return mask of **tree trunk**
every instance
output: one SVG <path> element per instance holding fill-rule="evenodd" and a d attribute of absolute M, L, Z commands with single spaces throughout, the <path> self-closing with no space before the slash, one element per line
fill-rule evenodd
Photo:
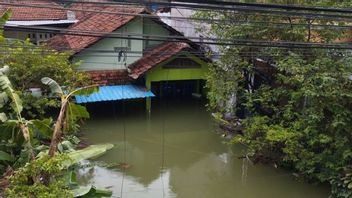
<path fill-rule="evenodd" d="M 55 124 L 54 130 L 50 145 L 49 152 L 49 156 L 53 157 L 55 154 L 57 150 L 62 134 L 62 129 L 63 123 L 65 119 L 66 111 L 68 104 L 68 100 L 64 99 L 64 100 L 62 103 L 59 115 Z"/>

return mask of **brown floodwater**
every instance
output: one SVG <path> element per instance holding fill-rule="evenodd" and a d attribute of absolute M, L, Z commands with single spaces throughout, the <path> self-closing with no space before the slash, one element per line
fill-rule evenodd
<path fill-rule="evenodd" d="M 112 103 L 89 106 L 93 116 L 82 128 L 85 137 L 91 144 L 106 143 L 112 143 L 116 146 L 103 156 L 95 160 L 97 164 L 101 163 L 105 165 L 96 165 L 92 168 L 87 168 L 79 171 L 85 175 L 81 181 L 92 184 L 98 187 L 107 188 L 113 191 L 113 197 L 134 198 L 269 198 L 327 198 L 329 194 L 329 188 L 325 186 L 318 186 L 297 180 L 289 171 L 278 169 L 270 165 L 251 164 L 246 160 L 238 158 L 246 152 L 241 146 L 224 144 L 225 140 L 218 134 L 209 112 L 207 112 L 203 102 L 196 100 L 181 100 L 177 101 L 160 101 L 153 103 L 150 116 L 145 111 L 143 101 L 134 101 L 123 103 Z M 105 164 L 127 163 L 126 169 L 119 167 L 107 168 Z"/>

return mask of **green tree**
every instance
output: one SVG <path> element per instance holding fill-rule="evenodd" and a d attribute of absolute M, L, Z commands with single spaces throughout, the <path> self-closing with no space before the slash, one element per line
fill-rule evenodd
<path fill-rule="evenodd" d="M 90 83 L 89 77 L 85 73 L 79 72 L 76 70 L 79 64 L 79 62 L 72 63 L 70 60 L 71 52 L 58 52 L 45 46 L 37 46 L 33 44 L 28 40 L 23 41 L 14 39 L 4 38 L 0 30 L 0 46 L 1 50 L 0 54 L 0 58 L 2 65 L 8 65 L 11 71 L 7 76 L 16 90 L 21 91 L 17 94 L 23 99 L 24 116 L 28 118 L 43 118 L 48 109 L 54 107 L 59 107 L 59 103 L 54 99 L 49 99 L 44 93 L 42 97 L 34 96 L 30 93 L 30 88 L 46 88 L 40 81 L 42 77 L 50 75 L 54 79 L 69 90 L 74 88 L 84 86 Z M 0 27 L 11 17 L 11 11 L 8 9 L 0 20 Z M 11 111 L 11 109 L 4 109 L 4 111 Z"/>
<path fill-rule="evenodd" d="M 223 113 L 230 112 L 234 109 L 245 113 L 243 134 L 235 136 L 233 143 L 241 142 L 248 145 L 251 156 L 256 159 L 269 159 L 285 167 L 291 168 L 300 173 L 306 178 L 332 184 L 332 196 L 337 197 L 352 197 L 351 163 L 352 143 L 352 84 L 351 76 L 352 70 L 350 50 L 306 49 L 242 46 L 220 48 L 222 56 L 219 61 L 211 65 L 208 80 L 210 107 Z M 253 14 L 238 14 L 227 12 L 203 11 L 197 13 L 195 17 L 214 19 L 223 19 L 227 21 L 217 21 L 211 24 L 209 33 L 223 39 L 248 39 L 266 41 L 312 42 L 323 43 L 332 43 L 345 39 L 347 32 L 342 29 L 333 29 L 325 25 L 337 25 L 346 24 L 346 22 L 314 18 L 300 18 L 296 17 Z M 268 3 L 297 4 L 313 6 L 328 6 L 341 7 L 350 6 L 351 1 L 333 1 L 329 0 L 313 1 L 276 1 L 264 1 Z M 255 63 L 257 58 L 261 58 L 269 64 L 265 68 L 275 72 L 268 74 L 263 78 L 262 70 Z M 235 96 L 236 104 L 231 106 L 223 104 Z M 254 75 L 257 84 L 251 83 Z"/>

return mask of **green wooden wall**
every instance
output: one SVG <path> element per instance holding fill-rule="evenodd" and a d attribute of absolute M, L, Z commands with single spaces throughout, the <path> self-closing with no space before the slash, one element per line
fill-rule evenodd
<path fill-rule="evenodd" d="M 78 69 L 82 71 L 103 70 L 125 69 L 126 67 L 142 57 L 143 53 L 135 53 L 137 52 L 141 52 L 145 49 L 156 45 L 162 43 L 159 41 L 150 41 L 146 42 L 142 40 L 132 40 L 124 39 L 108 38 L 104 38 L 92 45 L 87 48 L 89 50 L 84 50 L 80 52 L 74 56 L 74 60 L 82 62 Z M 149 19 L 137 18 L 115 31 L 117 33 L 124 34 L 138 34 L 161 35 L 168 35 L 169 31 L 165 28 Z M 114 50 L 115 47 L 131 47 L 131 51 L 134 53 L 127 53 L 127 57 L 126 62 L 121 61 L 120 63 L 118 60 L 118 53 L 103 53 L 88 51 L 91 50 Z"/>
<path fill-rule="evenodd" d="M 206 78 L 207 68 L 208 70 L 207 63 L 197 57 L 186 52 L 184 52 L 158 65 L 154 68 L 148 71 L 145 76 L 146 80 L 146 86 L 149 90 L 151 87 L 151 83 L 153 82 L 179 80 L 201 80 Z M 201 65 L 201 67 L 199 68 L 163 68 L 163 64 L 164 65 L 168 63 L 174 59 L 178 57 L 179 56 L 185 57 L 183 56 L 185 56 L 191 59 Z"/>

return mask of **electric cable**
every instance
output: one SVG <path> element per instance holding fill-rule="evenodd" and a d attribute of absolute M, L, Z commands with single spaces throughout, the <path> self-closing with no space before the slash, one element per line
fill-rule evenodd
<path fill-rule="evenodd" d="M 280 11 L 268 10 L 268 9 L 239 7 L 233 8 L 217 6 L 192 5 L 192 8 L 202 9 L 215 10 L 215 9 L 223 11 L 226 10 L 230 10 L 240 12 L 244 12 L 248 13 L 252 12 L 256 13 L 273 15 L 280 16 L 291 16 L 309 18 L 315 18 L 335 20 L 351 20 L 352 16 L 347 15 L 325 14 L 321 14 L 313 13 L 315 14 L 305 13 L 296 12 Z M 42 8 L 61 10 L 75 11 L 99 13 L 104 14 L 116 14 L 126 16 L 151 16 L 148 14 L 125 13 L 121 12 L 100 11 L 85 9 L 86 10 L 71 8 L 58 7 L 35 4 L 25 4 L 11 3 L 1 2 L 0 5 L 17 6 L 23 7 Z M 187 5 L 177 4 L 175 3 L 171 6 L 176 7 L 181 7 Z M 159 18 L 156 15 L 155 18 Z"/>
<path fill-rule="evenodd" d="M 142 37 L 138 37 L 128 34 L 122 36 L 118 33 L 105 32 L 100 32 L 77 30 L 66 30 L 66 32 L 54 32 L 58 34 L 77 36 L 82 36 L 104 38 L 115 38 L 119 39 L 142 40 L 154 41 L 169 42 L 179 42 L 181 41 L 198 44 L 205 44 L 225 46 L 242 46 L 265 47 L 292 48 L 314 48 L 337 49 L 352 49 L 352 45 L 347 43 L 333 44 L 318 43 L 306 42 L 273 41 L 267 41 L 248 39 L 228 39 L 208 38 L 201 38 L 206 40 L 207 39 L 212 41 L 189 41 L 188 39 L 200 38 L 202 37 L 194 37 L 172 36 L 161 36 L 160 40 L 158 37 L 154 39 L 151 38 L 146 35 Z M 44 33 L 54 33 L 52 31 L 47 28 L 35 29 L 27 27 L 22 27 L 20 28 L 14 28 L 18 30 L 22 29 L 31 32 L 36 32 L 40 31 Z M 61 48 L 62 51 L 66 48 Z M 213 42 L 215 41 L 221 41 L 219 42 Z M 67 50 L 72 50 L 70 49 L 66 49 Z M 5 28 L 0 28 L 1 29 Z"/>
<path fill-rule="evenodd" d="M 332 7 L 319 7 L 305 6 L 294 4 L 286 5 L 282 4 L 260 3 L 253 3 L 230 1 L 205 0 L 204 0 L 177 0 L 176 2 L 187 3 L 187 5 L 197 4 L 222 5 L 231 6 L 254 7 L 258 7 L 274 9 L 295 10 L 315 11 L 318 12 L 327 12 L 348 13 L 352 13 L 351 9 Z M 123 4 L 128 5 L 139 5 L 137 4 L 146 5 L 156 4 L 161 5 L 168 6 L 173 4 L 173 2 L 166 1 L 140 0 L 115 0 L 112 2 L 90 1 L 88 1 L 76 0 L 78 1 L 70 0 L 56 0 L 56 2 L 77 3 L 97 4 L 104 5 L 119 5 Z"/>

